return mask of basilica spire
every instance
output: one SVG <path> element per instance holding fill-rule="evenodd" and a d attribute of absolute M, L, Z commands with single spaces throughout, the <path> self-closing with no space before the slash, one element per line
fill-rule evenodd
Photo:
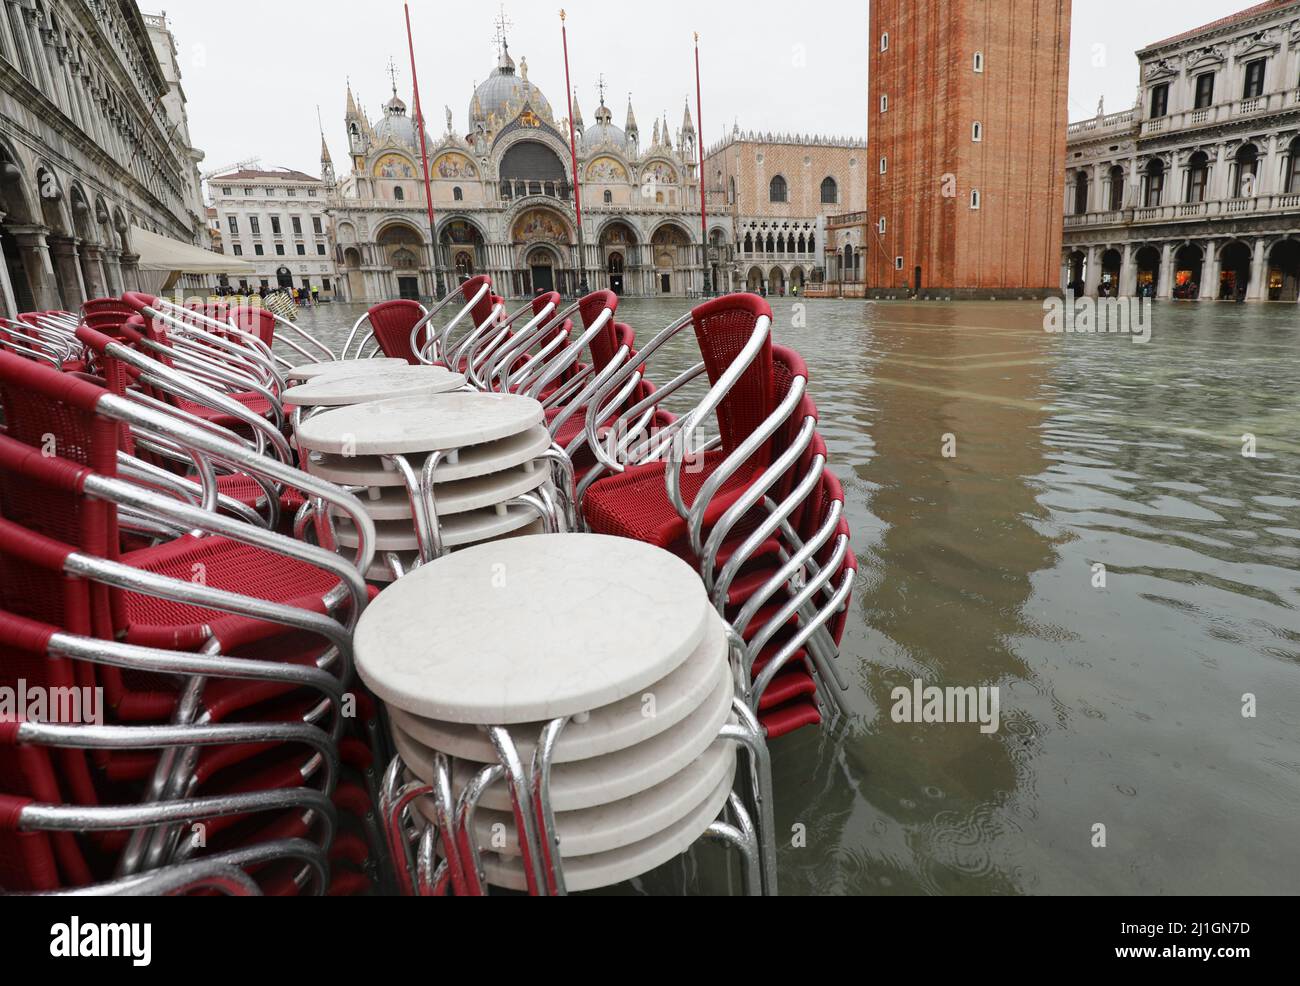
<path fill-rule="evenodd" d="M 572 101 L 573 122 L 576 131 L 579 136 L 584 132 L 584 123 L 578 101 L 576 89 L 574 90 Z"/>

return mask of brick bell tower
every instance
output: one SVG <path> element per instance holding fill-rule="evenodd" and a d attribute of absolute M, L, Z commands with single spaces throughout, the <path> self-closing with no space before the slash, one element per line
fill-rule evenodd
<path fill-rule="evenodd" d="M 1036 297 L 1060 293 L 1071 0 L 871 0 L 869 58 L 867 296 L 972 299 Z"/>

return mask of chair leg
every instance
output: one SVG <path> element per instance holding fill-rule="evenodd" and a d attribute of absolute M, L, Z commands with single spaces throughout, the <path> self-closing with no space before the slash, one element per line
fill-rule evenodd
<path fill-rule="evenodd" d="M 749 896 L 761 896 L 767 893 L 764 883 L 760 852 L 759 838 L 751 819 L 738 795 L 733 791 L 728 798 L 727 808 L 735 821 L 735 825 L 719 819 L 710 824 L 703 837 L 732 846 L 742 855 L 745 894 Z"/>

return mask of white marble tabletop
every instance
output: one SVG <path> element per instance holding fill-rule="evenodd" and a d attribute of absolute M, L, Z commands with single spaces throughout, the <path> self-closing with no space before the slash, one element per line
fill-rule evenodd
<path fill-rule="evenodd" d="M 577 892 L 615 885 L 639 876 L 665 863 L 689 849 L 718 817 L 731 791 L 731 780 L 724 777 L 707 797 L 676 822 L 647 838 L 611 851 L 565 859 L 564 872 L 567 891 Z M 490 851 L 483 854 L 482 859 L 487 882 L 492 885 L 522 891 L 527 889 L 521 857 L 502 855 Z"/>
<path fill-rule="evenodd" d="M 434 484 L 434 505 L 439 519 L 446 516 L 495 506 L 544 485 L 550 478 L 548 462 L 527 462 L 513 469 L 453 482 Z M 409 496 L 405 487 L 375 487 L 357 494 L 367 512 L 375 521 L 409 519 L 412 515 Z M 338 516 L 344 515 L 341 507 L 331 507 L 331 512 Z"/>
<path fill-rule="evenodd" d="M 612 851 L 648 838 L 675 824 L 698 807 L 723 781 L 730 787 L 736 766 L 736 747 L 734 743 L 716 742 L 693 762 L 661 783 L 625 799 L 585 809 L 555 813 L 555 827 L 559 838 L 561 855 L 567 859 Z M 474 826 L 482 846 L 497 845 L 497 851 L 508 856 L 520 855 L 513 813 L 479 807 L 474 816 Z M 415 803 L 426 819 L 437 822 L 431 799 L 420 799 Z M 498 833 L 503 837 L 503 844 L 493 840 Z"/>
<path fill-rule="evenodd" d="M 731 714 L 735 686 L 729 681 L 719 681 L 704 702 L 674 727 L 636 745 L 601 756 L 554 765 L 550 776 L 551 803 L 556 811 L 573 811 L 618 801 L 655 786 L 687 766 L 718 740 L 718 733 Z M 411 772 L 428 783 L 431 779 L 434 751 L 414 739 L 394 722 L 389 725 L 395 747 Z M 511 810 L 510 794 L 503 780 L 485 789 L 479 804 L 497 810 Z M 461 785 L 483 765 L 458 758 L 453 763 L 453 779 Z"/>
<path fill-rule="evenodd" d="M 450 449 L 494 441 L 529 430 L 544 421 L 543 407 L 536 400 L 516 395 L 459 391 L 429 396 L 400 397 L 338 408 L 320 413 L 301 424 L 296 435 L 301 446 L 311 450 L 340 454 L 368 455 L 419 452 Z"/>
<path fill-rule="evenodd" d="M 599 756 L 640 743 L 676 725 L 693 712 L 715 691 L 721 678 L 730 679 L 731 671 L 727 656 L 727 642 L 721 617 L 714 613 L 710 615 L 714 626 L 690 657 L 661 680 L 617 702 L 594 709 L 583 719 L 570 721 L 562 731 L 553 751 L 553 762 L 558 764 Z M 455 757 L 484 763 L 494 761 L 496 754 L 487 733 L 479 726 L 431 720 L 390 705 L 390 718 L 409 736 L 426 746 Z M 530 762 L 543 722 L 512 725 L 509 730 L 523 759 Z"/>
<path fill-rule="evenodd" d="M 373 372 L 342 372 L 326 374 L 285 390 L 282 395 L 283 404 L 302 407 L 341 406 L 397 397 L 440 394 L 456 390 L 465 385 L 465 377 L 444 367 L 432 366 L 385 366 Z"/>
<path fill-rule="evenodd" d="M 362 679 L 381 699 L 423 717 L 460 723 L 511 724 L 582 713 L 630 696 L 668 675 L 693 653 L 712 624 L 707 596 L 696 571 L 668 551 L 629 539 L 590 534 L 565 533 L 511 539 L 473 546 L 428 563 L 384 590 L 363 613 L 355 632 L 355 662 Z"/>
<path fill-rule="evenodd" d="M 434 470 L 433 480 L 436 485 L 509 470 L 537 458 L 552 444 L 550 433 L 544 425 L 538 425 L 523 432 L 496 441 L 467 446 L 459 450 L 456 461 L 442 461 Z M 395 468 L 388 468 L 379 456 L 369 455 L 346 456 L 317 452 L 306 458 L 306 471 L 340 485 L 375 487 L 404 486 L 401 473 Z M 408 460 L 418 476 L 422 474 L 425 453 L 408 454 Z M 537 468 L 545 468 L 545 463 L 539 463 Z"/>
<path fill-rule="evenodd" d="M 398 366 L 411 366 L 405 359 L 385 357 L 377 357 L 372 359 L 338 360 L 304 364 L 290 368 L 283 374 L 286 381 L 295 383 L 313 379 L 326 375 L 375 373 Z"/>

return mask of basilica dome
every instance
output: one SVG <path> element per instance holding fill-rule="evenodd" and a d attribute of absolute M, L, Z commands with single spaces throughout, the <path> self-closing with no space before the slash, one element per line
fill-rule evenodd
<path fill-rule="evenodd" d="M 581 148 L 585 151 L 592 150 L 603 145 L 610 145 L 622 151 L 625 147 L 627 140 L 625 131 L 612 123 L 612 113 L 602 102 L 595 114 L 597 122 L 591 127 L 585 130 L 580 141 Z"/>
<path fill-rule="evenodd" d="M 478 85 L 471 101 L 469 115 L 471 123 L 480 118 L 487 120 L 494 116 L 497 126 L 501 126 L 514 117 L 527 102 L 537 114 L 549 120 L 552 116 L 551 106 L 541 90 L 528 81 L 526 59 L 522 61 L 523 70 L 517 74 L 514 60 L 508 55 L 508 48 L 503 45 L 498 64 L 488 78 Z"/>
<path fill-rule="evenodd" d="M 413 148 L 417 142 L 415 122 L 406 115 L 406 105 L 395 93 L 384 107 L 384 116 L 374 127 L 376 142 L 382 143 L 389 139 Z"/>

